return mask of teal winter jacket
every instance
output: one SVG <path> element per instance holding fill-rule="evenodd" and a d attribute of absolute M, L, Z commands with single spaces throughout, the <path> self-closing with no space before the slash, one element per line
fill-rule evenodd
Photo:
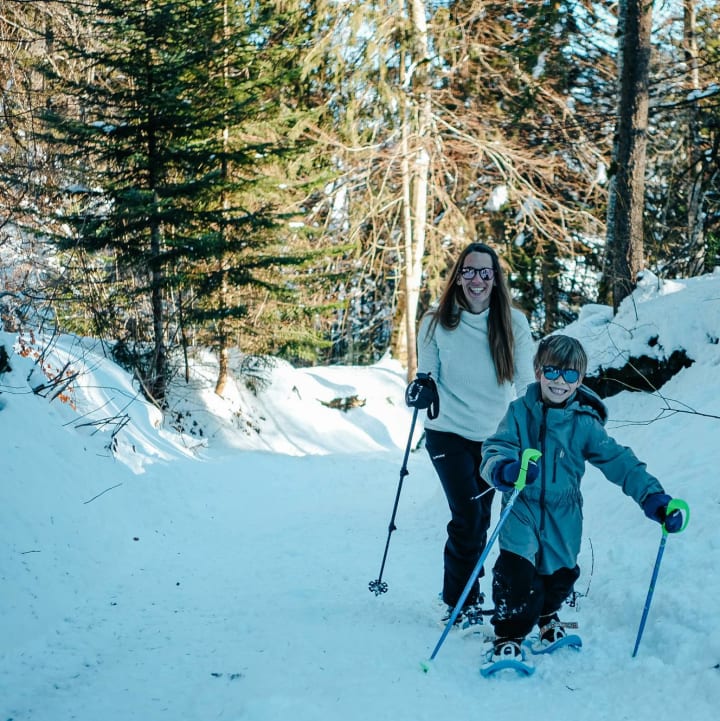
<path fill-rule="evenodd" d="M 646 466 L 629 448 L 621 445 L 606 432 L 607 410 L 601 399 L 590 389 L 581 385 L 563 407 L 552 407 L 542 402 L 539 382 L 529 385 L 524 396 L 512 402 L 494 434 L 483 443 L 481 474 L 490 484 L 494 467 L 503 460 L 518 460 L 525 449 L 534 448 L 541 451 L 539 478 L 532 484 L 526 486 L 518 496 L 499 536 L 500 548 L 520 555 L 532 562 L 541 574 L 550 574 L 563 567 L 575 568 L 582 536 L 583 502 L 580 487 L 586 461 L 599 469 L 607 479 L 621 487 L 624 493 L 641 505 L 648 495 L 664 491 L 659 481 L 646 471 Z M 509 494 L 504 495 L 503 506 L 509 498 Z"/>

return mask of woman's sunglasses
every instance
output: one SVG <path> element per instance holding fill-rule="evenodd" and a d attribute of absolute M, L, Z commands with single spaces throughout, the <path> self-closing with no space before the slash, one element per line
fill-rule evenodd
<path fill-rule="evenodd" d="M 561 369 L 551 365 L 547 365 L 542 367 L 543 376 L 548 380 L 557 380 L 561 375 L 567 384 L 574 384 L 580 379 L 580 372 L 574 369 Z"/>
<path fill-rule="evenodd" d="M 476 274 L 479 275 L 482 280 L 487 281 L 492 280 L 494 276 L 494 269 L 491 267 L 486 267 L 476 268 L 468 266 L 461 268 L 460 275 L 467 280 L 472 280 Z"/>

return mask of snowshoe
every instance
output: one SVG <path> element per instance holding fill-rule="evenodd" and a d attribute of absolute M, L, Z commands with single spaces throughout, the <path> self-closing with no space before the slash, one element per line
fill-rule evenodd
<path fill-rule="evenodd" d="M 493 648 L 487 652 L 485 663 L 480 667 L 480 672 L 483 677 L 488 678 L 503 670 L 511 670 L 522 676 L 528 676 L 534 673 L 534 667 L 526 661 L 525 653 L 520 639 L 499 638 L 494 641 Z"/>

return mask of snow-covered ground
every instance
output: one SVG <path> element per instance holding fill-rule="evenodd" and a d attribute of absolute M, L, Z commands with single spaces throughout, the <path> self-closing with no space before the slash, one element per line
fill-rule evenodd
<path fill-rule="evenodd" d="M 720 275 L 662 283 L 650 274 L 614 318 L 606 307 L 589 306 L 567 332 L 584 340 L 593 367 L 619 365 L 630 355 L 667 355 L 682 347 L 695 362 L 654 394 L 625 392 L 607 399 L 612 433 L 636 451 L 671 494 L 689 502 L 692 517 L 686 531 L 669 537 L 638 657 L 631 656 L 662 532 L 636 505 L 590 466 L 584 479 L 585 525 L 578 607 L 563 609 L 563 620 L 578 621 L 584 648 L 537 659 L 534 677 L 484 679 L 477 673 L 485 647 L 482 635 L 450 634 L 426 674 L 421 669 L 442 633 L 438 601 L 447 510 L 444 497 L 422 446 L 410 454 L 384 575 L 390 590 L 378 597 L 367 589 L 379 570 L 413 414 L 403 405 L 404 369 L 390 359 L 373 366 L 296 369 L 283 363 L 263 372 L 255 394 L 242 383 L 231 384 L 224 400 L 213 395 L 214 367 L 211 357 L 194 359 L 193 382 L 173 397 L 173 424 L 140 400 L 130 378 L 88 341 L 60 338 L 46 360 L 47 373 L 67 366 L 79 375 L 60 398 L 41 397 L 30 390 L 46 379 L 12 334 L 0 333 L 0 343 L 10 351 L 12 371 L 0 376 L 0 582 L 0 721 L 212 721 L 348 721 L 488 718 L 509 721 L 638 721 L 715 719 L 720 707 L 720 484 L 717 479 L 720 462 Z M 356 396 L 359 402 L 347 411 L 331 407 L 334 400 Z M 414 449 L 423 431 L 420 422 L 411 442 Z"/>

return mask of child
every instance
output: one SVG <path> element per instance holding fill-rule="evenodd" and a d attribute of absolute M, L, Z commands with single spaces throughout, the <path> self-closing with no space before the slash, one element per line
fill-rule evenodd
<path fill-rule="evenodd" d="M 580 572 L 576 562 L 581 542 L 583 501 L 579 486 L 587 460 L 641 506 L 648 517 L 662 524 L 668 532 L 678 532 L 682 526 L 682 512 L 676 509 L 667 516 L 667 506 L 672 499 L 631 450 L 617 443 L 605 430 L 606 408 L 596 393 L 581 384 L 587 369 L 587 357 L 582 346 L 576 339 L 563 335 L 551 335 L 540 342 L 534 360 L 536 383 L 529 385 L 524 396 L 512 402 L 497 430 L 484 444 L 481 475 L 502 492 L 513 491 L 520 467 L 519 458 L 524 449 L 534 448 L 542 452 L 537 465 L 530 464 L 526 477 L 527 485 L 517 497 L 499 535 L 500 553 L 493 570 L 492 592 L 495 609 L 492 621 L 496 636 L 493 650 L 488 653 L 488 665 L 509 658 L 524 661 L 522 641 L 536 623 L 540 630 L 540 644 L 545 647 L 559 642 L 567 634 L 556 613 L 570 593 Z"/>

